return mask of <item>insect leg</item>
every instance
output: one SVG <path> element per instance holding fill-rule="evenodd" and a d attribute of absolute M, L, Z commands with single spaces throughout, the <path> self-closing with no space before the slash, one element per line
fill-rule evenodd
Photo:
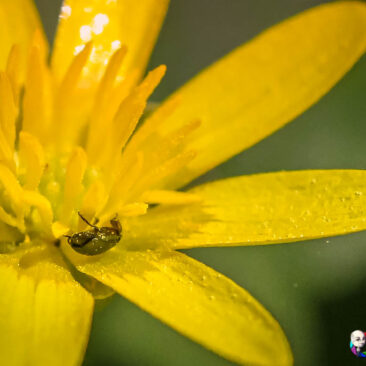
<path fill-rule="evenodd" d="M 118 214 L 116 214 L 110 221 L 110 223 L 112 227 L 113 228 L 119 232 L 123 231 L 122 230 L 122 227 L 120 221 L 118 219 Z"/>
<path fill-rule="evenodd" d="M 67 240 L 70 245 L 71 242 L 71 238 L 73 237 L 68 235 L 64 235 L 62 236 L 69 238 Z"/>

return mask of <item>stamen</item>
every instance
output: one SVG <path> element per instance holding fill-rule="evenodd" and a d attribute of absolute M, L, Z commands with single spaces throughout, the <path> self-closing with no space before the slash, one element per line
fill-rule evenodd
<path fill-rule="evenodd" d="M 19 221 L 20 220 L 18 220 L 9 214 L 0 206 L 0 221 L 4 222 L 4 223 L 13 227 L 18 227 L 23 233 L 25 229 L 24 223 L 23 221 L 21 225 Z"/>
<path fill-rule="evenodd" d="M 188 138 L 202 123 L 198 120 L 194 120 L 173 131 L 166 136 L 154 139 L 149 143 L 149 146 L 144 147 L 144 152 L 146 157 L 145 164 L 151 169 L 174 157 L 182 152 L 187 143 Z"/>
<path fill-rule="evenodd" d="M 13 158 L 12 149 L 11 149 L 2 129 L 0 129 L 0 162 L 1 162 L 9 167 L 8 168 L 12 170 L 14 173 L 15 169 L 15 166 Z"/>
<path fill-rule="evenodd" d="M 30 134 L 21 130 L 19 138 L 19 149 L 20 171 L 24 170 L 24 186 L 26 189 L 33 190 L 37 189 L 41 179 L 44 169 L 45 163 L 45 159 L 44 152 L 42 146 L 36 138 Z"/>
<path fill-rule="evenodd" d="M 158 84 L 165 73 L 166 67 L 164 66 L 158 66 L 155 70 L 151 71 L 140 85 L 134 89 L 131 93 L 121 104 L 112 124 L 107 140 L 103 142 L 105 149 L 104 154 L 101 154 L 99 166 L 105 166 L 108 164 L 107 169 L 111 170 L 115 168 L 116 158 L 120 153 L 133 132 L 139 120 L 142 115 L 146 105 L 147 99 Z"/>
<path fill-rule="evenodd" d="M 182 153 L 167 161 L 161 165 L 149 171 L 144 171 L 144 174 L 141 178 L 127 194 L 126 201 L 134 201 L 141 197 L 141 194 L 145 191 L 159 187 L 169 188 L 169 179 L 178 172 L 186 166 L 189 162 L 193 160 L 196 155 L 195 151 L 190 150 Z"/>
<path fill-rule="evenodd" d="M 6 162 L 10 169 L 15 170 L 14 159 L 13 160 L 15 137 L 15 123 L 17 115 L 17 110 L 14 101 L 14 97 L 12 87 L 10 81 L 8 77 L 5 72 L 0 72 L 0 118 L 1 140 L 2 160 Z"/>
<path fill-rule="evenodd" d="M 83 202 L 81 206 L 81 211 L 86 218 L 92 218 L 96 216 L 99 212 L 103 205 L 104 205 L 107 198 L 106 191 L 103 184 L 99 181 L 95 181 L 89 188 L 86 193 L 83 199 Z M 79 224 L 83 224 L 82 223 L 79 219 Z M 81 226 L 77 229 L 81 230 Z M 84 226 L 86 225 L 81 225 Z"/>
<path fill-rule="evenodd" d="M 19 105 L 19 97 L 21 85 L 21 54 L 20 45 L 16 44 L 12 46 L 12 47 L 8 57 L 6 68 L 6 73 L 8 76 L 13 90 L 14 100 L 15 105 Z"/>
<path fill-rule="evenodd" d="M 69 224 L 72 212 L 77 205 L 78 198 L 83 188 L 82 183 L 87 164 L 87 158 L 84 149 L 77 147 L 73 152 L 69 160 L 66 171 L 64 191 L 63 207 L 62 208 L 61 221 L 65 224 Z"/>
<path fill-rule="evenodd" d="M 53 218 L 53 213 L 51 205 L 49 201 L 42 195 L 37 192 L 31 191 L 23 191 L 23 197 L 24 201 L 27 205 L 36 207 L 40 215 L 42 221 L 41 226 L 43 231 L 49 234 L 51 233 L 51 226 Z"/>
<path fill-rule="evenodd" d="M 128 160 L 132 156 L 143 146 L 145 147 L 154 140 L 154 136 L 156 135 L 156 127 L 161 123 L 175 111 L 180 102 L 180 96 L 178 95 L 169 98 L 161 107 L 156 110 L 152 116 L 146 119 L 145 123 L 143 123 L 140 129 L 136 132 L 124 151 L 124 155 Z"/>
<path fill-rule="evenodd" d="M 48 45 L 47 41 L 41 28 L 36 28 L 33 35 L 32 42 L 32 47 L 33 47 L 37 48 L 41 59 L 44 62 L 46 62 L 49 54 Z"/>
<path fill-rule="evenodd" d="M 59 221 L 57 221 L 52 224 L 51 228 L 53 235 L 55 238 L 59 238 L 68 233 L 70 229 L 70 228 Z"/>
<path fill-rule="evenodd" d="M 59 88 L 58 97 L 61 103 L 68 99 L 76 87 L 82 73 L 82 71 L 90 55 L 92 47 L 92 43 L 88 42 L 85 46 L 83 50 L 74 58 L 65 75 L 63 79 Z"/>
<path fill-rule="evenodd" d="M 109 61 L 105 72 L 100 82 L 96 96 L 96 107 L 102 99 L 106 99 L 113 87 L 116 81 L 117 76 L 122 64 L 122 62 L 126 54 L 127 50 L 125 46 L 120 47 L 112 56 Z"/>
<path fill-rule="evenodd" d="M 23 195 L 23 191 L 16 178 L 13 173 L 9 169 L 9 168 L 4 165 L 0 163 L 0 182 L 4 188 L 4 192 L 6 192 L 10 202 L 11 209 L 13 210 L 16 217 L 16 222 L 17 222 L 16 226 L 23 230 L 24 230 L 24 220 L 25 206 L 22 200 Z"/>
<path fill-rule="evenodd" d="M 25 93 L 23 103 L 23 122 L 22 129 L 30 133 L 39 138 L 42 143 L 48 143 L 47 134 L 50 122 L 52 102 L 51 104 L 52 93 L 50 87 L 49 72 L 38 47 L 33 47 L 30 52 L 27 75 L 25 83 Z"/>
<path fill-rule="evenodd" d="M 92 43 L 90 42 L 85 45 L 83 50 L 75 57 L 65 74 L 63 79 L 60 85 L 55 99 L 54 116 L 54 120 L 52 133 L 53 139 L 56 143 L 59 151 L 75 144 L 81 129 L 86 121 L 80 113 L 82 111 L 86 108 L 88 115 L 90 102 L 83 100 L 83 95 L 84 90 L 79 85 L 84 67 L 88 60 L 92 49 Z M 75 101 L 78 101 L 78 108 L 76 105 Z M 61 129 L 57 126 L 63 125 Z M 89 98 L 89 91 L 87 91 L 88 97 Z"/>
<path fill-rule="evenodd" d="M 97 91 L 93 108 L 89 129 L 89 133 L 87 145 L 87 149 L 88 155 L 94 160 L 93 152 L 98 150 L 98 144 L 101 138 L 101 134 L 105 137 L 105 129 L 109 128 L 113 115 L 109 116 L 106 116 L 107 105 L 109 105 L 109 99 L 112 94 L 112 92 L 118 73 L 127 50 L 126 47 L 122 47 L 114 53 L 109 62 L 105 72 L 99 85 L 98 91 Z M 120 98 L 118 102 L 122 102 Z"/>
<path fill-rule="evenodd" d="M 118 208 L 126 202 L 126 196 L 127 194 L 138 179 L 138 177 L 142 175 L 143 161 L 143 155 L 140 151 L 135 158 L 134 164 L 129 166 L 129 170 L 125 170 L 126 166 L 121 166 L 116 170 L 120 172 L 116 175 L 117 177 L 112 187 L 109 195 L 109 199 L 104 209 L 103 208 L 103 213 L 109 216 L 116 212 Z"/>

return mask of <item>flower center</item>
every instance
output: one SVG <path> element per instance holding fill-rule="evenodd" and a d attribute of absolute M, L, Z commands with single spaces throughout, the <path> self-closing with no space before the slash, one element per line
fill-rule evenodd
<path fill-rule="evenodd" d="M 165 73 L 165 67 L 161 66 L 150 72 L 137 87 L 133 76 L 122 79 L 116 76 L 127 49 L 121 47 L 110 59 L 103 77 L 96 85 L 86 88 L 80 82 L 83 69 L 93 47 L 89 43 L 74 59 L 62 80 L 56 80 L 46 61 L 45 49 L 37 33 L 29 54 L 25 81 L 21 82 L 22 73 L 18 47 L 14 46 L 10 54 L 6 72 L 0 72 L 0 95 L 2 102 L 0 110 L 0 228 L 2 235 L 0 239 L 0 252 L 14 251 L 22 243 L 31 243 L 37 240 L 55 243 L 59 238 L 88 229 L 78 213 L 91 223 L 97 218 L 102 226 L 117 215 L 121 219 L 145 214 L 149 204 L 183 204 L 197 201 L 197 197 L 191 194 L 166 190 L 170 185 L 170 179 L 195 157 L 195 151 L 183 151 L 183 147 L 189 135 L 201 124 L 197 121 L 192 121 L 165 136 L 154 136 L 154 132 L 141 129 L 134 135 L 135 128 L 144 111 L 148 98 Z M 174 103 L 150 116 L 158 122 L 168 114 Z"/>

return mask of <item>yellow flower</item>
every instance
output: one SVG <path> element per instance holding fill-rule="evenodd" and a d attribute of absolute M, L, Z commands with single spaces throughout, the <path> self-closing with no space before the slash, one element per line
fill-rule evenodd
<path fill-rule="evenodd" d="M 174 94 L 146 119 L 140 128 L 134 132 L 150 95 L 164 74 L 165 66 L 158 67 L 139 83 L 168 6 L 168 0 L 94 0 L 69 0 L 64 3 L 50 66 L 47 62 L 48 50 L 34 7 L 28 0 L 4 1 L 0 2 L 1 31 L 0 73 L 0 293 L 0 363 L 6 365 L 75 365 L 81 363 L 88 339 L 94 301 L 117 292 L 183 334 L 232 361 L 248 365 L 289 365 L 293 363 L 290 348 L 278 323 L 250 294 L 227 278 L 176 250 L 201 246 L 255 245 L 294 241 L 347 233 L 366 229 L 366 171 L 311 171 L 285 172 L 237 177 L 203 185 L 185 192 L 177 190 L 205 172 L 267 136 L 311 106 L 339 80 L 366 50 L 366 5 L 356 1 L 332 3 L 314 8 L 271 28 L 210 67 Z M 87 256 L 76 253 L 63 237 L 89 229 L 77 215 L 79 210 L 90 222 L 99 217 L 100 225 L 106 225 L 117 213 L 123 228 L 123 238 L 115 247 L 100 255 Z"/>

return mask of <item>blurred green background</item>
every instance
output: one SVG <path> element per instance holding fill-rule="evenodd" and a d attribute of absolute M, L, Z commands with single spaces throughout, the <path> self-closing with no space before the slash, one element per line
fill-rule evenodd
<path fill-rule="evenodd" d="M 366 232 L 346 236 L 285 245 L 188 250 L 188 254 L 228 276 L 251 292 L 279 321 L 289 338 L 295 357 L 295 365 L 350 365 L 363 363 L 349 351 L 349 335 L 355 329 L 366 330 Z M 366 58 L 364 57 L 340 83 L 318 103 L 288 126 L 199 179 L 197 183 L 235 175 L 281 170 L 343 168 L 364 169 L 366 164 Z M 153 97 L 154 101 L 160 101 L 206 66 L 266 28 L 294 14 L 324 1 L 310 0 L 173 0 L 149 67 L 163 63 L 168 66 L 168 73 Z M 95 313 L 92 331 L 84 366 L 142 365 L 156 366 L 171 365 L 233 365 L 185 338 L 119 296 L 114 296 L 108 304 Z M 50 40 L 54 34 L 60 0 L 36 0 Z"/>

